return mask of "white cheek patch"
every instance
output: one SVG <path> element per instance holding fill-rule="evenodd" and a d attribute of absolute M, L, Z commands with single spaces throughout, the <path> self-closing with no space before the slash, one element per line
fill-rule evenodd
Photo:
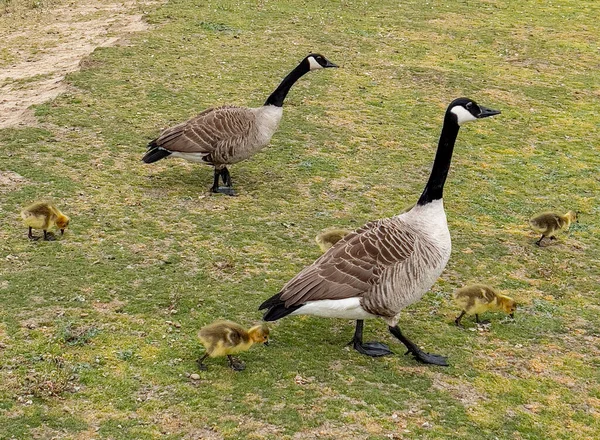
<path fill-rule="evenodd" d="M 457 122 L 460 126 L 461 125 L 466 122 L 475 121 L 477 118 L 474 116 L 467 110 L 463 107 L 459 105 L 452 108 L 451 112 L 457 116 Z"/>
<path fill-rule="evenodd" d="M 313 70 L 324 68 L 314 59 L 314 57 L 313 56 L 308 57 L 308 59 L 311 72 Z"/>

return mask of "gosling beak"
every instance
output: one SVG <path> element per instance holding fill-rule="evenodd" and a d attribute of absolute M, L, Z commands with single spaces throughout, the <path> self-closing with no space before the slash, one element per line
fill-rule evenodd
<path fill-rule="evenodd" d="M 501 113 L 499 110 L 495 110 L 491 109 L 481 106 L 479 106 L 479 107 L 481 111 L 477 117 L 478 118 L 483 118 L 492 116 L 497 115 Z"/>
<path fill-rule="evenodd" d="M 65 234 L 64 233 L 65 229 L 61 229 L 60 232 L 61 230 L 61 236 Z"/>
<path fill-rule="evenodd" d="M 270 345 L 269 344 L 269 341 L 265 341 L 264 344 L 266 346 Z"/>
<path fill-rule="evenodd" d="M 514 312 L 509 315 L 512 319 L 514 319 Z"/>
<path fill-rule="evenodd" d="M 333 63 L 328 60 L 327 61 L 327 62 L 325 66 L 323 67 L 326 68 L 338 68 L 339 66 Z"/>

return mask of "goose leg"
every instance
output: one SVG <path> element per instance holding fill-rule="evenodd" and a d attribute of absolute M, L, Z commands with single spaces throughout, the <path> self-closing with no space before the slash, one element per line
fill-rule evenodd
<path fill-rule="evenodd" d="M 34 241 L 39 239 L 41 237 L 37 236 L 34 236 L 32 232 L 32 227 L 29 227 L 28 237 L 29 239 Z"/>
<path fill-rule="evenodd" d="M 211 189 L 212 193 L 220 193 L 232 196 L 236 195 L 234 191 L 231 186 L 232 186 L 230 174 L 227 168 L 225 167 L 219 169 L 215 168 L 214 173 L 214 178 L 213 185 Z M 221 187 L 219 185 L 219 178 L 221 178 L 225 186 Z"/>
<path fill-rule="evenodd" d="M 204 371 L 208 369 L 207 366 L 202 362 L 208 357 L 208 353 L 207 353 L 196 361 L 199 369 Z"/>
<path fill-rule="evenodd" d="M 376 342 L 363 343 L 363 334 L 364 320 L 356 320 L 356 326 L 355 333 L 353 338 L 348 345 L 353 345 L 354 349 L 360 353 L 369 356 L 374 357 L 378 357 L 393 354 L 390 350 L 389 347 L 382 343 Z"/>
<path fill-rule="evenodd" d="M 433 354 L 427 353 L 423 351 L 416 345 L 402 334 L 400 328 L 396 325 L 395 327 L 389 326 L 389 331 L 406 346 L 408 350 L 406 354 L 411 353 L 417 361 L 424 363 L 429 364 L 444 366 L 448 366 L 447 358 L 440 355 Z"/>
<path fill-rule="evenodd" d="M 455 322 L 456 326 L 463 328 L 464 328 L 460 321 L 461 321 L 462 317 L 467 313 L 463 310 L 459 316 L 455 319 Z"/>
<path fill-rule="evenodd" d="M 235 358 L 234 359 L 231 355 L 227 355 L 229 362 L 230 367 L 235 371 L 243 371 L 245 368 L 245 364 L 239 360 Z"/>

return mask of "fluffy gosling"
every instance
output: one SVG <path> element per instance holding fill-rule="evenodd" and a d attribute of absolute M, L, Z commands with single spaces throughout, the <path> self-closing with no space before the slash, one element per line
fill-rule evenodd
<path fill-rule="evenodd" d="M 323 253 L 334 245 L 350 232 L 350 231 L 343 229 L 333 228 L 331 229 L 327 229 L 318 234 L 315 238 L 316 243 L 317 243 Z"/>
<path fill-rule="evenodd" d="M 569 211 L 564 215 L 562 215 L 550 212 L 543 213 L 536 216 L 530 220 L 530 224 L 535 231 L 542 234 L 540 239 L 535 243 L 540 246 L 543 239 L 548 236 L 551 240 L 555 239 L 555 233 L 561 229 L 565 228 L 569 228 L 570 224 L 577 221 L 577 214 L 573 211 Z"/>
<path fill-rule="evenodd" d="M 476 322 L 480 324 L 479 314 L 488 311 L 502 311 L 508 314 L 513 318 L 517 307 L 516 302 L 511 298 L 498 293 L 489 286 L 478 284 L 461 288 L 455 291 L 454 296 L 455 303 L 462 309 L 461 314 L 454 320 L 457 326 L 462 327 L 461 320 L 465 314 L 470 315 L 475 314 Z"/>
<path fill-rule="evenodd" d="M 42 201 L 33 203 L 21 211 L 21 216 L 25 225 L 29 228 L 27 237 L 31 240 L 38 240 L 40 237 L 32 235 L 32 229 L 43 229 L 43 240 L 48 241 L 56 240 L 54 235 L 47 230 L 53 227 L 60 229 L 62 236 L 65 230 L 68 226 L 70 221 L 69 217 L 60 212 L 52 203 Z"/>
<path fill-rule="evenodd" d="M 268 346 L 269 329 L 265 323 L 251 327 L 247 332 L 243 327 L 236 323 L 231 321 L 218 321 L 201 328 L 198 334 L 200 340 L 202 344 L 206 349 L 206 354 L 197 360 L 200 370 L 206 370 L 207 368 L 203 361 L 208 357 L 220 357 L 227 356 L 231 368 L 236 371 L 241 371 L 245 369 L 245 364 L 231 355 L 248 350 L 255 343 L 263 343 Z"/>

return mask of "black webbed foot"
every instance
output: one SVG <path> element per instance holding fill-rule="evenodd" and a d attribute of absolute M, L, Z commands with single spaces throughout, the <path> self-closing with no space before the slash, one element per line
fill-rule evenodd
<path fill-rule="evenodd" d="M 418 361 L 423 363 L 436 365 L 443 366 L 448 366 L 447 358 L 440 355 L 427 353 L 422 350 L 415 344 L 403 335 L 398 326 L 389 326 L 389 331 L 406 346 L 407 350 L 406 354 L 412 354 L 414 358 Z"/>
<path fill-rule="evenodd" d="M 350 341 L 348 345 L 352 345 L 355 350 L 364 355 L 373 357 L 377 357 L 394 354 L 389 348 L 389 347 L 382 343 L 378 342 L 373 342 L 363 343 L 363 334 L 364 320 L 357 320 L 356 325 L 355 333 L 352 340 Z"/>
<path fill-rule="evenodd" d="M 235 371 L 243 371 L 245 368 L 245 364 L 241 361 L 229 355 L 228 354 L 229 363 L 230 367 Z"/>
<path fill-rule="evenodd" d="M 44 241 L 56 241 L 56 236 L 51 232 L 44 231 Z"/>
<path fill-rule="evenodd" d="M 237 196 L 237 195 L 233 189 L 234 188 L 228 187 L 219 187 L 215 188 L 211 188 L 211 191 L 214 193 L 220 193 L 225 194 L 231 196 Z"/>
<path fill-rule="evenodd" d="M 423 363 L 428 364 L 443 366 L 449 366 L 448 362 L 446 357 L 439 355 L 435 354 L 427 353 L 417 348 L 417 351 L 408 350 L 405 354 L 412 354 L 414 358 L 418 361 Z"/>
<path fill-rule="evenodd" d="M 354 349 L 360 353 L 372 357 L 379 357 L 394 354 L 387 345 L 379 342 L 373 342 L 363 343 L 354 340 L 349 343 L 352 344 Z"/>

